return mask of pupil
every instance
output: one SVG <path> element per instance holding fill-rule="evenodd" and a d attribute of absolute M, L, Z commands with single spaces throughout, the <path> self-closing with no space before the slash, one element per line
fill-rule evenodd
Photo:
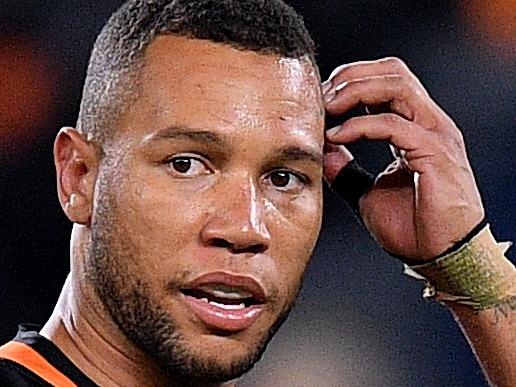
<path fill-rule="evenodd" d="M 280 187 L 284 187 L 289 184 L 290 178 L 290 177 L 288 173 L 282 172 L 279 172 L 272 174 L 271 179 L 272 183 L 276 186 Z"/>
<path fill-rule="evenodd" d="M 175 170 L 181 173 L 186 173 L 191 167 L 191 160 L 187 159 L 176 159 L 174 160 L 173 161 L 173 166 Z"/>

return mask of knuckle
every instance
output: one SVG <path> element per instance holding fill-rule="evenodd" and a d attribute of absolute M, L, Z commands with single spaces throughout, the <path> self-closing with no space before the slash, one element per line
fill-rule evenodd
<path fill-rule="evenodd" d="M 388 65 L 394 68 L 401 69 L 405 69 L 408 67 L 407 66 L 404 61 L 397 57 L 392 56 L 390 57 L 385 57 L 383 61 Z"/>
<path fill-rule="evenodd" d="M 465 148 L 461 139 L 456 137 L 449 137 L 444 139 L 440 136 L 439 146 L 440 152 L 442 156 L 450 165 L 460 165 L 466 158 Z"/>
<path fill-rule="evenodd" d="M 382 114 L 382 119 L 385 123 L 387 125 L 396 125 L 400 123 L 401 119 L 401 117 L 396 114 L 392 113 L 384 113 L 386 114 Z"/>
<path fill-rule="evenodd" d="M 461 149 L 465 149 L 465 141 L 463 133 L 457 128 L 454 128 L 451 132 L 450 130 L 449 137 L 450 139 L 457 148 Z"/>
<path fill-rule="evenodd" d="M 410 82 L 409 82 L 407 78 L 401 75 L 392 75 L 388 77 L 389 81 L 397 95 L 404 96 L 410 95 L 412 90 L 412 86 Z"/>
<path fill-rule="evenodd" d="M 346 120 L 342 125 L 342 127 L 348 129 L 359 128 L 363 125 L 364 121 L 364 120 L 368 118 L 367 116 L 355 116 L 357 117 L 352 117 Z"/>
<path fill-rule="evenodd" d="M 450 133 L 455 140 L 456 141 L 461 144 L 464 144 L 465 142 L 464 136 L 460 129 L 455 126 L 454 126 Z"/>
<path fill-rule="evenodd" d="M 460 147 L 465 147 L 465 141 L 464 136 L 461 130 L 456 126 L 452 120 L 447 117 L 442 118 L 437 120 L 436 127 L 441 128 L 440 131 L 445 140 L 451 143 Z"/>

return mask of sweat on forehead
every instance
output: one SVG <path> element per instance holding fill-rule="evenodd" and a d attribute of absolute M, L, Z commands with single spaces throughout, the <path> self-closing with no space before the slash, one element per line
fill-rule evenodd
<path fill-rule="evenodd" d="M 223 0 L 219 1 L 197 0 L 130 0 L 125 3 L 109 20 L 96 41 L 89 64 L 77 126 L 78 130 L 90 137 L 99 141 L 110 137 L 110 131 L 114 129 L 116 120 L 135 96 L 134 82 L 141 59 L 148 45 L 159 35 L 174 34 L 226 44 L 240 49 L 278 55 L 287 58 L 296 58 L 307 57 L 314 63 L 314 44 L 304 25 L 302 18 L 290 7 L 280 0 L 267 1 L 259 0 Z"/>
<path fill-rule="evenodd" d="M 143 67 L 140 73 L 141 88 L 146 89 L 147 83 L 157 84 L 163 87 L 146 90 L 149 94 L 157 94 L 162 90 L 166 90 L 166 82 L 159 83 L 160 79 L 169 81 L 176 87 L 185 87 L 184 93 L 203 97 L 212 88 L 214 93 L 213 98 L 218 98 L 223 91 L 238 91 L 242 92 L 242 98 L 255 97 L 275 99 L 297 99 L 318 92 L 320 82 L 317 71 L 307 58 L 286 58 L 276 55 L 258 53 L 251 51 L 241 51 L 223 44 L 203 40 L 172 36 L 160 36 L 149 47 L 146 53 Z"/>
<path fill-rule="evenodd" d="M 229 46 L 204 40 L 173 36 L 163 36 L 155 40 L 148 48 L 138 81 L 139 86 L 138 97 L 118 122 L 119 134 L 128 133 L 136 137 L 145 136 L 155 130 L 170 127 L 185 127 L 204 130 L 223 129 L 237 129 L 236 134 L 255 129 L 262 134 L 268 129 L 275 136 L 291 135 L 294 129 L 301 137 L 303 128 L 322 137 L 322 99 L 320 94 L 319 79 L 310 61 L 305 59 L 283 58 L 276 55 L 258 53 L 250 51 L 241 51 Z"/>

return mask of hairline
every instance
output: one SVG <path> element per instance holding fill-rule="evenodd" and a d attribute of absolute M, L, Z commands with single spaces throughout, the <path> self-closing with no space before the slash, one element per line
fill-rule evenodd
<path fill-rule="evenodd" d="M 242 52 L 253 52 L 259 55 L 278 57 L 278 59 L 297 60 L 311 65 L 314 70 L 317 77 L 320 82 L 320 73 L 314 56 L 309 53 L 306 53 L 298 56 L 294 55 L 283 55 L 270 49 L 253 49 L 239 44 L 235 42 L 222 42 L 210 39 L 199 38 L 190 33 L 170 32 L 161 32 L 153 35 L 143 46 L 140 50 L 136 51 L 134 55 L 130 60 L 127 66 L 121 68 L 111 69 L 101 78 L 109 78 L 106 83 L 108 87 L 105 93 L 111 92 L 114 97 L 108 97 L 109 102 L 107 104 L 116 109 L 117 113 L 114 117 L 112 116 L 107 120 L 102 120 L 103 125 L 112 125 L 117 122 L 140 95 L 141 89 L 141 78 L 146 65 L 147 55 L 148 51 L 158 38 L 169 37 L 180 37 L 200 41 L 209 42 L 221 46 L 230 47 Z M 90 141 L 96 142 L 99 156 L 104 156 L 103 147 L 114 138 L 118 129 L 114 128 L 110 130 L 105 129 L 101 130 L 89 131 L 82 129 L 82 121 L 89 116 L 82 111 L 82 105 L 77 124 L 77 130 Z M 112 80 L 119 75 L 119 81 L 115 86 L 115 92 L 109 90 Z M 95 75 L 88 74 L 87 81 L 95 77 Z M 133 83 L 134 88 L 129 87 L 125 88 L 129 83 Z M 106 109 L 107 105 L 102 108 Z"/>

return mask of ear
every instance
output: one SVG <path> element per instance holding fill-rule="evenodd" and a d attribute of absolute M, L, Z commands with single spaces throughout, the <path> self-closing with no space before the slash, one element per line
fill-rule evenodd
<path fill-rule="evenodd" d="M 58 194 L 60 203 L 66 215 L 72 222 L 85 225 L 89 225 L 93 206 L 93 197 L 98 165 L 97 154 L 93 144 L 86 140 L 82 135 L 72 128 L 67 127 L 61 129 L 56 138 L 54 145 L 54 161 L 56 169 Z"/>

